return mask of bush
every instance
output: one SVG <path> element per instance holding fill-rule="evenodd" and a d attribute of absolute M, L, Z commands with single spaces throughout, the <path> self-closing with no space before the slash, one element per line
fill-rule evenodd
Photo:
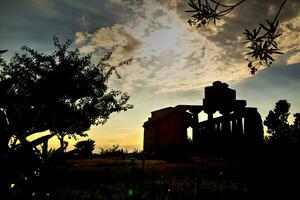
<path fill-rule="evenodd" d="M 86 140 L 77 142 L 74 146 L 75 146 L 75 154 L 81 157 L 90 157 L 93 153 L 93 152 L 95 145 L 95 141 L 90 139 Z"/>

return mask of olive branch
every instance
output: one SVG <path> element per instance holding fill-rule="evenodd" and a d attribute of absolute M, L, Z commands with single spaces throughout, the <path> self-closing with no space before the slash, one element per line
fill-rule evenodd
<path fill-rule="evenodd" d="M 258 70 L 260 66 L 265 66 L 269 67 L 274 61 L 273 54 L 284 54 L 279 50 L 278 45 L 276 40 L 282 35 L 278 30 L 278 23 L 279 25 L 278 17 L 283 7 L 287 0 L 284 0 L 281 5 L 273 21 L 266 20 L 266 24 L 258 23 L 259 27 L 255 28 L 251 31 L 247 29 L 244 30 L 245 41 L 244 43 L 249 50 L 246 54 L 246 60 L 249 61 L 248 66 L 250 70 L 251 74 L 255 74 L 257 70 Z"/>
<path fill-rule="evenodd" d="M 216 21 L 221 19 L 221 18 L 229 13 L 236 7 L 245 1 L 246 0 L 241 0 L 241 1 L 233 5 L 226 5 L 214 0 L 203 0 L 205 1 L 198 0 L 196 3 L 196 0 L 190 0 L 188 4 L 192 9 L 193 10 L 188 10 L 184 12 L 187 12 L 196 13 L 191 16 L 192 18 L 193 19 L 189 19 L 188 22 L 191 26 L 197 26 L 197 28 L 207 25 L 208 25 L 212 20 L 215 25 Z"/>
<path fill-rule="evenodd" d="M 246 54 L 245 58 L 248 62 L 248 67 L 250 70 L 251 74 L 255 74 L 260 66 L 265 66 L 269 67 L 274 61 L 273 54 L 283 54 L 280 51 L 276 40 L 282 35 L 278 30 L 279 21 L 278 17 L 283 7 L 287 0 L 284 0 L 281 5 L 273 21 L 266 19 L 266 24 L 258 23 L 259 27 L 255 28 L 250 32 L 247 28 L 243 33 L 246 41 L 242 43 L 250 50 Z M 246 0 L 242 0 L 233 5 L 227 5 L 223 4 L 218 1 L 214 0 L 189 0 L 188 5 L 193 9 L 185 11 L 186 12 L 194 13 L 188 21 L 187 21 L 190 26 L 195 26 L 199 28 L 210 24 L 211 20 L 216 26 L 216 21 L 222 19 L 220 18 L 224 16 L 231 12 L 235 8 L 244 2 Z"/>

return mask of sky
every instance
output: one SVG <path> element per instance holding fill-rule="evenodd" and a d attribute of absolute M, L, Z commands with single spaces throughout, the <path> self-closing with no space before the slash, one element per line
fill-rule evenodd
<path fill-rule="evenodd" d="M 151 111 L 180 104 L 201 105 L 203 97 L 203 87 L 211 85 L 213 81 L 219 80 L 228 83 L 230 87 L 237 90 L 237 98 L 247 100 L 247 105 L 251 107 L 257 107 L 263 120 L 279 99 L 286 99 L 291 105 L 291 113 L 300 112 L 300 0 L 288 0 L 279 16 L 280 24 L 279 30 L 283 34 L 278 42 L 278 46 L 284 54 L 276 57 L 276 61 L 268 68 L 262 69 L 254 76 L 250 74 L 244 56 L 247 50 L 243 44 L 243 32 L 245 28 L 252 29 L 259 23 L 265 23 L 265 19 L 273 19 L 282 1 L 278 0 L 247 0 L 216 23 L 198 29 L 188 25 L 189 13 L 185 12 L 189 8 L 186 0 L 42 0 L 0 0 L 1 5 L 0 10 L 1 15 L 0 22 L 0 48 L 10 50 L 2 56 L 8 60 L 17 52 L 21 52 L 20 47 L 26 45 L 39 51 L 47 53 L 54 51 L 53 36 L 58 36 L 62 42 L 72 38 L 72 48 L 78 48 L 83 55 L 91 53 L 96 63 L 105 53 L 111 51 L 112 55 L 111 64 L 117 63 L 128 58 L 133 58 L 133 62 L 129 65 L 119 69 L 122 79 L 112 79 L 109 84 L 111 88 L 118 89 L 128 93 L 131 97 L 129 103 L 133 104 L 134 108 L 125 112 L 113 114 L 104 126 L 93 126 L 88 132 L 90 137 L 96 141 L 96 153 L 101 148 L 105 148 L 118 144 L 121 148 L 134 149 L 142 149 L 143 141 L 143 124 L 150 116 Z M 238 1 L 230 0 L 221 0 L 221 2 L 230 5 Z M 55 148 L 58 144 L 57 139 L 53 139 L 52 144 Z M 70 141 L 71 148 L 75 141 Z M 290 122 L 294 121 L 291 116 Z"/>

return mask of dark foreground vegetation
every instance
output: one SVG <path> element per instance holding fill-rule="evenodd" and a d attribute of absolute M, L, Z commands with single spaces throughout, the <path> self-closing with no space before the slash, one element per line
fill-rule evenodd
<path fill-rule="evenodd" d="M 189 158 L 173 160 L 144 160 L 142 154 L 128 154 L 124 153 L 123 156 L 109 156 L 94 155 L 89 158 L 78 158 L 68 159 L 55 168 L 51 169 L 48 174 L 46 182 L 39 186 L 40 191 L 44 190 L 50 192 L 43 197 L 33 199 L 72 199 L 76 200 L 101 199 L 242 199 L 271 198 L 280 197 L 286 199 L 297 193 L 299 185 L 297 182 L 300 176 L 298 158 L 299 160 L 299 148 L 295 146 L 283 146 L 263 145 L 250 149 L 237 150 L 235 153 L 218 153 L 212 151 L 189 156 Z M 134 158 L 140 156 L 140 159 Z"/>
<path fill-rule="evenodd" d="M 51 193 L 57 182 L 52 182 L 54 170 L 60 172 L 61 165 L 65 159 L 64 153 L 67 147 L 67 142 L 63 141 L 65 137 L 74 138 L 78 136 L 87 136 L 86 132 L 93 125 L 104 124 L 109 118 L 112 113 L 125 111 L 134 107 L 128 103 L 129 97 L 126 93 L 108 87 L 108 82 L 114 73 L 119 78 L 116 68 L 129 64 L 131 59 L 125 60 L 114 66 L 108 63 L 112 53 L 108 53 L 96 64 L 92 63 L 91 55 L 81 55 L 78 49 L 70 50 L 71 41 L 61 44 L 57 37 L 53 37 L 56 50 L 47 54 L 38 52 L 26 46 L 22 47 L 23 53 L 14 55 L 9 62 L 0 57 L 0 199 L 40 199 L 49 198 Z M 60 139 L 61 148 L 56 150 L 48 149 L 48 140 L 56 136 Z M 89 144 L 88 149 L 80 143 L 76 147 L 80 156 L 85 156 L 94 144 L 88 141 L 82 144 Z M 27 138 L 43 131 L 49 131 L 48 135 L 42 136 L 31 141 Z M 0 54 L 6 52 L 0 50 Z"/>

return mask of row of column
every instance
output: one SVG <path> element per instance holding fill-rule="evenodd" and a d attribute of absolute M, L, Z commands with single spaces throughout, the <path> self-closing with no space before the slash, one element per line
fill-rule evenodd
<path fill-rule="evenodd" d="M 222 135 L 220 134 L 229 135 L 243 135 L 245 131 L 244 130 L 243 118 L 242 115 L 239 115 L 233 116 L 229 114 L 223 114 L 223 116 L 214 119 L 212 114 L 208 114 L 208 120 L 201 123 L 199 123 L 199 119 L 198 114 L 200 113 L 193 113 L 193 121 L 192 125 L 193 133 L 193 140 L 197 140 L 199 136 L 204 134 L 209 135 Z"/>

